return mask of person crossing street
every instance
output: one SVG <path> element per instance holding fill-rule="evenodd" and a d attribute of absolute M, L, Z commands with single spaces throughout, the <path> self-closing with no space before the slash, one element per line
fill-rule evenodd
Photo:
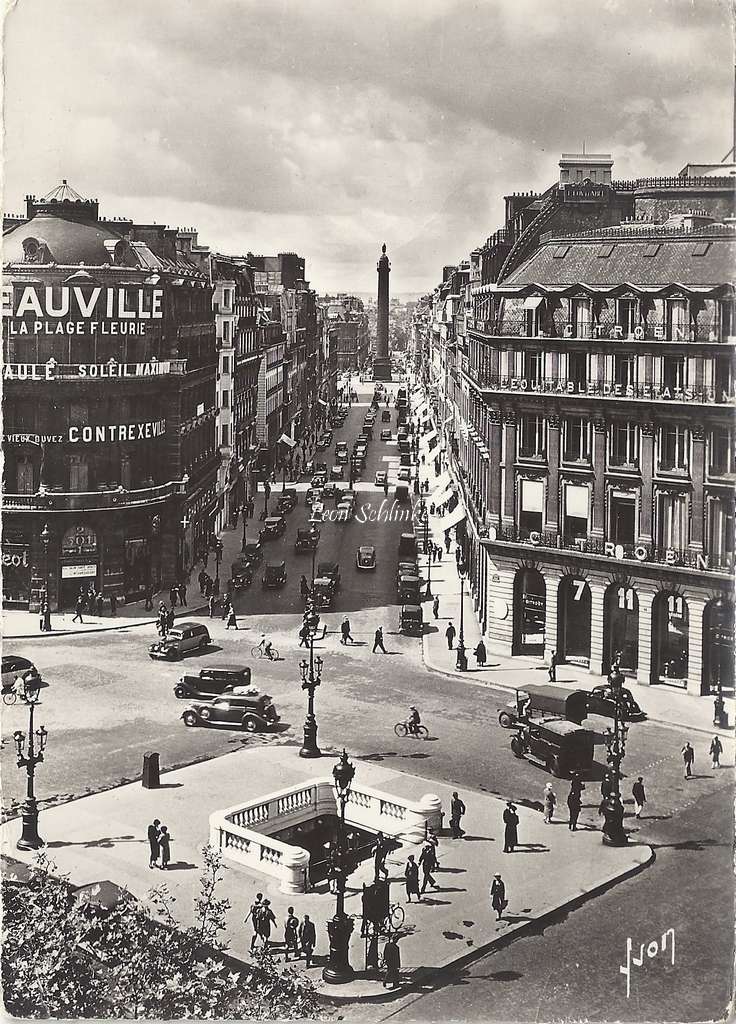
<path fill-rule="evenodd" d="M 352 644 L 355 643 L 351 635 L 351 626 L 349 618 L 345 616 L 342 621 L 341 626 L 341 644 L 346 645 L 348 642 Z"/>
<path fill-rule="evenodd" d="M 383 638 L 383 630 L 380 626 L 375 632 L 374 639 L 374 643 L 372 653 L 377 653 L 375 652 L 380 649 L 385 655 L 387 653 L 384 645 Z"/>

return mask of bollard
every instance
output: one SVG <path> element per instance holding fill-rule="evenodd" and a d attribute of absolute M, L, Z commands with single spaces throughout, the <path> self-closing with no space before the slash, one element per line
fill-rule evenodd
<path fill-rule="evenodd" d="M 154 789 L 160 786 L 159 753 L 150 751 L 144 754 L 143 763 L 142 784 L 143 788 Z"/>

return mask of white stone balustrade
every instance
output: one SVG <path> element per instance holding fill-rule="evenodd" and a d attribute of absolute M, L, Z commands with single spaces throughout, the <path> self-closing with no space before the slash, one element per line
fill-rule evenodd
<path fill-rule="evenodd" d="M 308 785 L 296 785 L 210 815 L 210 843 L 222 852 L 225 858 L 251 869 L 279 878 L 282 893 L 307 892 L 309 875 L 309 853 L 301 848 L 272 838 L 270 834 L 324 815 L 340 813 L 333 780 L 327 777 L 312 780 Z M 387 794 L 371 788 L 358 785 L 351 789 L 345 809 L 345 822 L 372 832 L 382 831 L 387 837 L 413 844 L 419 843 L 425 838 L 427 826 L 438 830 L 442 824 L 442 807 L 440 798 L 428 793 L 418 802 Z"/>

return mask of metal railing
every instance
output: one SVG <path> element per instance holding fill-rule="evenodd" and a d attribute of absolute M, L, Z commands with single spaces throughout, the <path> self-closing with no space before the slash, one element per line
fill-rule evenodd
<path fill-rule="evenodd" d="M 649 317 L 646 322 L 640 322 L 632 332 L 624 328 L 612 317 L 604 317 L 583 325 L 573 323 L 567 319 L 566 312 L 559 316 L 543 318 L 538 326 L 538 334 L 528 334 L 528 320 L 522 316 L 508 316 L 491 320 L 475 318 L 468 318 L 467 326 L 493 336 L 504 337 L 527 337 L 531 340 L 558 339 L 569 341 L 580 340 L 613 341 L 617 343 L 637 343 L 645 341 L 666 342 L 680 342 L 723 343 L 732 338 L 715 320 L 704 320 L 699 318 L 697 323 L 691 323 L 686 326 L 677 326 L 660 319 Z"/>
<path fill-rule="evenodd" d="M 34 494 L 16 494 L 4 493 L 3 498 L 4 509 L 10 511 L 92 511 L 153 504 L 165 501 L 175 495 L 184 495 L 186 486 L 186 481 L 170 481 L 164 484 L 133 490 L 118 487 L 114 489 L 88 492 L 68 492 L 53 490 L 40 491 Z"/>
<path fill-rule="evenodd" d="M 117 362 L 70 364 L 58 363 L 52 360 L 44 363 L 5 363 L 5 380 L 40 381 L 77 380 L 86 381 L 132 379 L 144 379 L 157 376 L 185 374 L 187 366 L 187 359 L 173 359 L 119 363 Z"/>
<path fill-rule="evenodd" d="M 733 386 L 728 390 L 711 386 L 679 386 L 657 383 L 623 384 L 612 379 L 575 381 L 566 376 L 558 376 L 534 378 L 518 377 L 504 377 L 471 367 L 468 375 L 481 387 L 488 390 L 520 394 L 546 394 L 561 397 L 586 397 L 653 402 L 690 402 L 698 404 L 727 404 L 733 402 L 736 396 Z"/>

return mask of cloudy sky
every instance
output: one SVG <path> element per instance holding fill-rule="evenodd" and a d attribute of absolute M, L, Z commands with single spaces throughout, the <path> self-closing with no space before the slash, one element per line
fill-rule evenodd
<path fill-rule="evenodd" d="M 546 187 L 555 180 L 561 151 L 611 151 L 616 178 L 675 173 L 688 161 L 719 162 L 731 145 L 732 41 L 729 0 L 222 0 L 18 0 L 5 25 L 6 81 L 5 209 L 16 212 L 28 191 L 40 196 L 65 177 L 80 193 L 99 198 L 104 214 L 199 228 L 201 241 L 225 253 L 297 251 L 307 257 L 308 277 L 318 290 L 373 290 L 381 241 L 388 244 L 394 292 L 432 289 L 444 264 L 458 261 L 502 223 L 503 193 Z"/>

